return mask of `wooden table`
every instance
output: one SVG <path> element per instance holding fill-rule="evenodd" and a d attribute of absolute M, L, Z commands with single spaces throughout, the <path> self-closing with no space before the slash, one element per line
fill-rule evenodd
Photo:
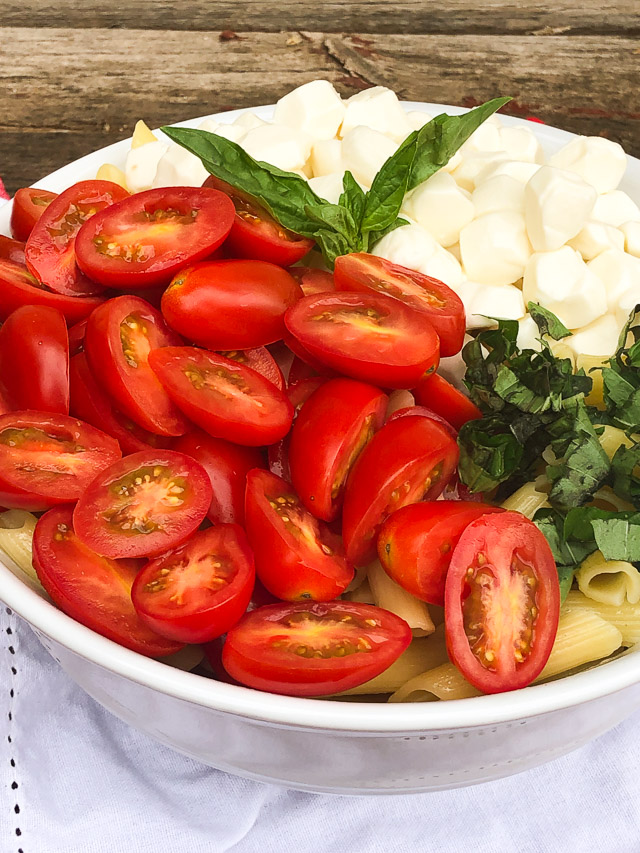
<path fill-rule="evenodd" d="M 0 171 L 11 191 L 94 149 L 129 135 L 136 119 L 143 117 L 152 126 L 220 110 L 271 102 L 295 86 L 318 77 L 330 79 L 345 96 L 376 84 L 391 86 L 404 99 L 471 105 L 500 94 L 514 97 L 506 111 L 519 116 L 536 115 L 546 121 L 578 133 L 598 134 L 620 141 L 629 152 L 640 156 L 640 0 L 512 0 L 443 0 L 439 2 L 384 0 L 309 2 L 294 0 L 208 2 L 202 0 L 134 0 L 106 3 L 101 0 L 0 0 Z"/>

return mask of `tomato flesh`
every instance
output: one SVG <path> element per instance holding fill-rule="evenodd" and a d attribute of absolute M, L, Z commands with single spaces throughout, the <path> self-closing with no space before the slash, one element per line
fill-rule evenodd
<path fill-rule="evenodd" d="M 46 190 L 29 187 L 18 189 L 12 203 L 10 226 L 12 235 L 19 241 L 26 242 L 33 228 L 51 202 L 56 198 L 57 194 Z"/>
<path fill-rule="evenodd" d="M 417 403 L 429 408 L 445 419 L 458 431 L 468 421 L 481 418 L 483 413 L 467 396 L 437 374 L 433 374 L 424 378 L 413 392 Z"/>
<path fill-rule="evenodd" d="M 496 515 L 485 515 L 468 525 L 454 550 L 446 580 L 445 597 L 445 621 L 447 648 L 451 659 L 466 678 L 483 693 L 495 693 L 525 687 L 538 677 L 548 660 L 557 630 L 560 606 L 560 593 L 557 569 L 546 539 L 533 522 L 516 512 L 504 512 Z"/>
<path fill-rule="evenodd" d="M 302 290 L 304 296 L 316 295 L 321 293 L 334 292 L 336 288 L 333 274 L 327 271 L 310 267 L 292 267 L 289 271 L 299 284 Z"/>
<path fill-rule="evenodd" d="M 406 622 L 394 614 L 371 605 L 339 601 L 326 603 L 275 604 L 261 607 L 247 614 L 228 633 L 222 656 L 223 665 L 231 677 L 250 687 L 274 693 L 307 697 L 327 695 L 343 691 L 364 683 L 387 669 L 409 645 L 412 635 Z"/>
<path fill-rule="evenodd" d="M 8 260 L 21 265 L 25 265 L 25 243 L 5 236 L 0 233 L 0 258 Z"/>

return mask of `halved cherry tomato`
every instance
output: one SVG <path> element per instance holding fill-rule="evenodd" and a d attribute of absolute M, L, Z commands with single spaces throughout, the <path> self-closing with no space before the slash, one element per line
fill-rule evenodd
<path fill-rule="evenodd" d="M 467 421 L 482 418 L 482 412 L 466 395 L 457 389 L 444 378 L 436 374 L 432 374 L 421 381 L 414 391 L 416 402 L 431 409 L 444 418 L 458 431 Z"/>
<path fill-rule="evenodd" d="M 235 216 L 233 224 L 224 246 L 232 257 L 265 261 L 285 267 L 297 262 L 313 248 L 314 240 L 300 236 L 283 227 L 262 207 L 248 195 L 212 175 L 205 181 L 204 186 L 219 190 L 229 196 L 235 206 Z"/>
<path fill-rule="evenodd" d="M 289 271 L 299 284 L 303 292 L 304 296 L 316 295 L 321 293 L 334 292 L 336 288 L 333 274 L 325 270 L 308 267 L 292 267 Z"/>
<path fill-rule="evenodd" d="M 101 431 L 74 418 L 59 414 L 49 414 L 31 411 L 21 411 L 0 416 L 0 504 L 7 507 L 38 511 L 46 509 L 60 503 L 70 503 L 76 501 L 96 475 L 120 457 L 121 451 L 116 440 Z"/>
<path fill-rule="evenodd" d="M 414 416 L 390 421 L 373 437 L 355 463 L 346 487 L 343 512 L 343 535 L 347 556 L 356 565 L 365 565 L 376 557 L 376 538 L 383 522 L 394 512 L 404 506 L 424 500 L 435 500 L 441 493 L 454 472 L 458 461 L 458 448 L 456 442 L 447 431 L 429 418 Z"/>
<path fill-rule="evenodd" d="M 234 211 L 233 204 L 224 194 L 208 188 L 175 187 L 153 189 L 135 194 L 109 209 L 102 212 L 83 226 L 76 240 L 77 262 L 85 274 L 105 287 L 140 289 L 168 283 L 178 270 L 211 254 L 225 239 L 233 223 Z"/>
<path fill-rule="evenodd" d="M 46 190 L 29 187 L 18 189 L 14 197 L 12 205 L 10 226 L 12 235 L 18 240 L 25 242 L 44 211 L 57 196 L 57 194 Z"/>
<path fill-rule="evenodd" d="M 60 312 L 53 308 L 37 306 L 22 306 L 10 315 L 0 329 L 0 392 L 14 410 L 31 410 L 69 415 L 69 347 L 67 327 L 64 318 Z"/>
<path fill-rule="evenodd" d="M 259 373 L 275 385 L 279 390 L 284 391 L 285 387 L 285 381 L 281 370 L 276 361 L 266 347 L 260 347 L 252 349 L 224 351 L 220 353 L 224 357 L 249 367 Z"/>
<path fill-rule="evenodd" d="M 264 461 L 261 453 L 257 448 L 241 446 L 210 435 L 199 429 L 195 429 L 173 442 L 172 448 L 197 460 L 208 474 L 213 491 L 213 495 L 207 515 L 213 523 L 244 524 L 244 503 L 247 475 L 250 470 L 264 466 Z"/>
<path fill-rule="evenodd" d="M 210 481 L 204 468 L 192 458 L 178 452 L 165 450 L 149 450 L 127 456 L 100 473 L 91 483 L 77 504 L 74 513 L 74 528 L 79 538 L 99 553 L 113 558 L 157 556 L 181 544 L 197 529 L 205 517 L 211 501 L 212 492 Z"/>
<path fill-rule="evenodd" d="M 326 521 L 333 521 L 340 514 L 347 478 L 356 460 L 373 435 L 382 425 L 388 401 L 388 396 L 374 386 L 348 379 L 332 379 L 321 385 L 305 403 L 292 429 L 289 450 L 289 455 L 292 483 L 306 508 L 315 516 Z"/>
<path fill-rule="evenodd" d="M 308 364 L 296 355 L 293 358 L 290 368 L 288 378 L 288 382 L 290 385 L 305 381 L 311 378 L 319 378 L 320 374 L 312 366 Z"/>
<path fill-rule="evenodd" d="M 84 349 L 84 339 L 86 331 L 87 321 L 86 319 L 75 324 L 68 330 L 69 338 L 69 348 L 71 356 L 75 355 Z"/>
<path fill-rule="evenodd" d="M 27 266 L 36 278 L 57 293 L 69 296 L 90 296 L 102 292 L 102 287 L 86 277 L 77 267 L 75 247 L 77 235 L 83 223 L 105 208 L 129 196 L 128 192 L 117 184 L 107 181 L 91 180 L 78 182 L 62 193 L 50 203 L 34 227 L 27 241 L 25 253 Z"/>
<path fill-rule="evenodd" d="M 181 340 L 166 326 L 161 314 L 144 300 L 135 296 L 120 296 L 107 302 L 94 312 L 89 319 L 85 335 L 85 350 L 92 373 L 110 395 L 118 409 L 146 430 L 162 435 L 173 436 L 185 433 L 188 429 L 188 423 L 164 389 L 149 364 L 149 356 L 155 349 L 180 344 Z"/>
<path fill-rule="evenodd" d="M 114 408 L 111 400 L 96 381 L 89 366 L 85 353 L 78 353 L 70 359 L 69 377 L 70 381 L 70 408 L 73 415 L 92 425 L 101 429 L 116 439 L 125 454 L 166 447 L 167 439 L 147 431 Z"/>
<path fill-rule="evenodd" d="M 438 336 L 423 314 L 390 297 L 375 293 L 340 293 L 305 297 L 286 312 L 285 322 L 289 331 L 313 357 L 330 367 L 356 379 L 385 387 L 402 388 L 413 388 L 426 372 L 436 369 L 439 358 Z"/>
<path fill-rule="evenodd" d="M 250 368 L 214 353 L 198 348 L 169 346 L 150 352 L 149 363 L 169 395 L 187 417 L 214 436 L 248 446 L 258 446 L 272 443 L 285 436 L 291 426 L 293 410 L 286 396 L 260 374 Z"/>
<path fill-rule="evenodd" d="M 433 605 L 444 606 L 445 580 L 453 552 L 461 535 L 469 523 L 486 514 L 504 512 L 501 507 L 474 502 L 439 500 L 414 504 L 406 506 L 394 513 L 384 522 L 377 540 L 378 555 L 381 563 L 391 578 L 415 596 Z"/>
<path fill-rule="evenodd" d="M 25 264 L 25 243 L 0 234 L 0 258 L 5 259 L 24 266 Z"/>
<path fill-rule="evenodd" d="M 291 475 L 289 461 L 289 450 L 291 431 L 284 438 L 268 447 L 268 462 L 270 471 L 290 483 Z M 318 388 L 327 380 L 322 377 L 310 377 L 293 383 L 286 389 L 286 393 L 294 409 L 294 421 L 302 407 L 313 393 Z"/>
<path fill-rule="evenodd" d="M 132 589 L 133 604 L 142 621 L 153 630 L 168 638 L 187 643 L 205 643 L 227 632 L 245 613 L 251 597 L 255 576 L 253 555 L 243 529 L 236 524 L 221 524 L 196 533 L 184 544 L 150 562 L 139 572 Z"/>
<path fill-rule="evenodd" d="M 356 602 L 336 601 L 327 603 L 276 604 L 262 607 L 247 614 L 228 633 L 222 656 L 223 666 L 234 679 L 252 688 L 280 694 L 309 697 L 327 695 L 343 691 L 368 681 L 388 668 L 408 646 L 412 639 L 411 630 L 403 619 L 381 608 Z"/>
<path fill-rule="evenodd" d="M 431 409 L 424 406 L 413 405 L 395 411 L 389 416 L 388 421 L 393 421 L 405 417 L 419 416 L 429 418 L 443 427 L 453 438 L 457 440 L 458 432 L 449 421 Z"/>
<path fill-rule="evenodd" d="M 99 555 L 78 539 L 73 530 L 72 507 L 53 508 L 38 520 L 33 537 L 33 562 L 40 581 L 57 606 L 68 615 L 100 634 L 138 653 L 152 657 L 159 657 L 171 654 L 183 645 L 167 639 L 148 628 L 137 615 L 131 600 L 131 588 L 138 570 L 137 561 L 131 560 L 116 561 Z"/>
<path fill-rule="evenodd" d="M 39 282 L 25 267 L 8 260 L 0 259 L 0 320 L 4 320 L 14 311 L 18 308 L 25 305 L 43 305 L 55 308 L 63 314 L 68 323 L 76 323 L 85 318 L 99 305 L 105 300 L 100 297 L 78 297 L 66 296 L 53 292 L 47 287 Z"/>
<path fill-rule="evenodd" d="M 294 354 L 294 359 L 291 366 L 289 375 L 292 382 L 315 375 L 321 375 L 327 377 L 338 376 L 337 372 L 315 356 L 311 354 L 301 342 L 293 335 L 286 331 L 283 340 L 288 349 Z M 302 364 L 306 365 L 306 371 L 302 366 Z M 294 375 L 291 379 L 292 369 Z"/>
<path fill-rule="evenodd" d="M 346 560 L 340 538 L 306 510 L 290 485 L 269 471 L 255 470 L 248 474 L 245 510 L 245 527 L 256 556 L 256 571 L 260 580 L 271 593 L 284 600 L 308 599 L 322 601 L 333 599 L 342 593 L 353 579 L 354 569 Z"/>
<path fill-rule="evenodd" d="M 447 647 L 451 659 L 468 681 L 484 693 L 496 693 L 525 687 L 538 677 L 547 662 L 557 633 L 560 605 L 560 595 L 557 569 L 546 538 L 533 522 L 516 512 L 504 512 L 497 515 L 486 515 L 471 523 L 462 534 L 453 553 L 447 576 L 445 594 L 445 623 Z"/>
<path fill-rule="evenodd" d="M 440 351 L 442 356 L 451 356 L 459 352 L 462 346 L 465 332 L 465 310 L 461 299 L 451 288 L 439 280 L 367 253 L 354 253 L 336 258 L 334 275 L 336 289 L 340 291 L 377 292 L 386 294 L 421 312 L 429 321 L 437 333 L 440 340 Z"/>
<path fill-rule="evenodd" d="M 197 264 L 180 271 L 162 296 L 162 312 L 168 324 L 175 330 L 195 343 L 213 350 L 246 349 L 262 346 L 282 339 L 285 329 L 283 318 L 286 310 L 302 297 L 302 291 L 291 275 L 279 266 L 261 261 L 243 260 L 224 260 Z"/>

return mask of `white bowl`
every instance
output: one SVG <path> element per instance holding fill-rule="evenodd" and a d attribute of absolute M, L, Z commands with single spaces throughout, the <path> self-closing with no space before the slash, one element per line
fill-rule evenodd
<path fill-rule="evenodd" d="M 209 765 L 242 776 L 305 790 L 347 794 L 404 793 L 460 787 L 516 773 L 569 752 L 616 725 L 640 706 L 640 649 L 593 669 L 557 681 L 505 694 L 445 702 L 397 705 L 303 699 L 268 694 L 218 682 L 175 669 L 122 648 L 69 618 L 30 587 L 7 557 L 0 565 L 0 598 L 30 624 L 45 647 L 75 681 L 115 715 L 167 745 Z M 59 192 L 78 180 L 93 178 L 102 162 L 123 166 L 129 140 L 96 151 L 46 177 L 35 185 Z M 571 139 L 573 134 L 536 124 L 531 126 L 549 154 Z M 622 187 L 640 201 L 640 161 L 631 158 Z M 407 102 L 407 110 L 463 112 L 460 108 Z M 9 233 L 9 206 L 0 209 L 0 232 Z M 256 107 L 259 116 L 270 119 L 273 107 Z M 234 111 L 213 117 L 230 121 L 243 111 Z M 503 116 L 505 124 L 519 124 L 517 120 Z M 182 124 L 196 126 L 202 118 Z"/>

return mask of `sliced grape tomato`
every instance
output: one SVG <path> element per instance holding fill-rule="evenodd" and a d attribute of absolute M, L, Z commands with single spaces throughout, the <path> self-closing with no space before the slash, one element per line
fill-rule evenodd
<path fill-rule="evenodd" d="M 57 194 L 43 189 L 29 187 L 18 189 L 13 199 L 12 204 L 10 225 L 13 237 L 25 243 L 36 223 L 50 204 L 57 196 Z"/>

